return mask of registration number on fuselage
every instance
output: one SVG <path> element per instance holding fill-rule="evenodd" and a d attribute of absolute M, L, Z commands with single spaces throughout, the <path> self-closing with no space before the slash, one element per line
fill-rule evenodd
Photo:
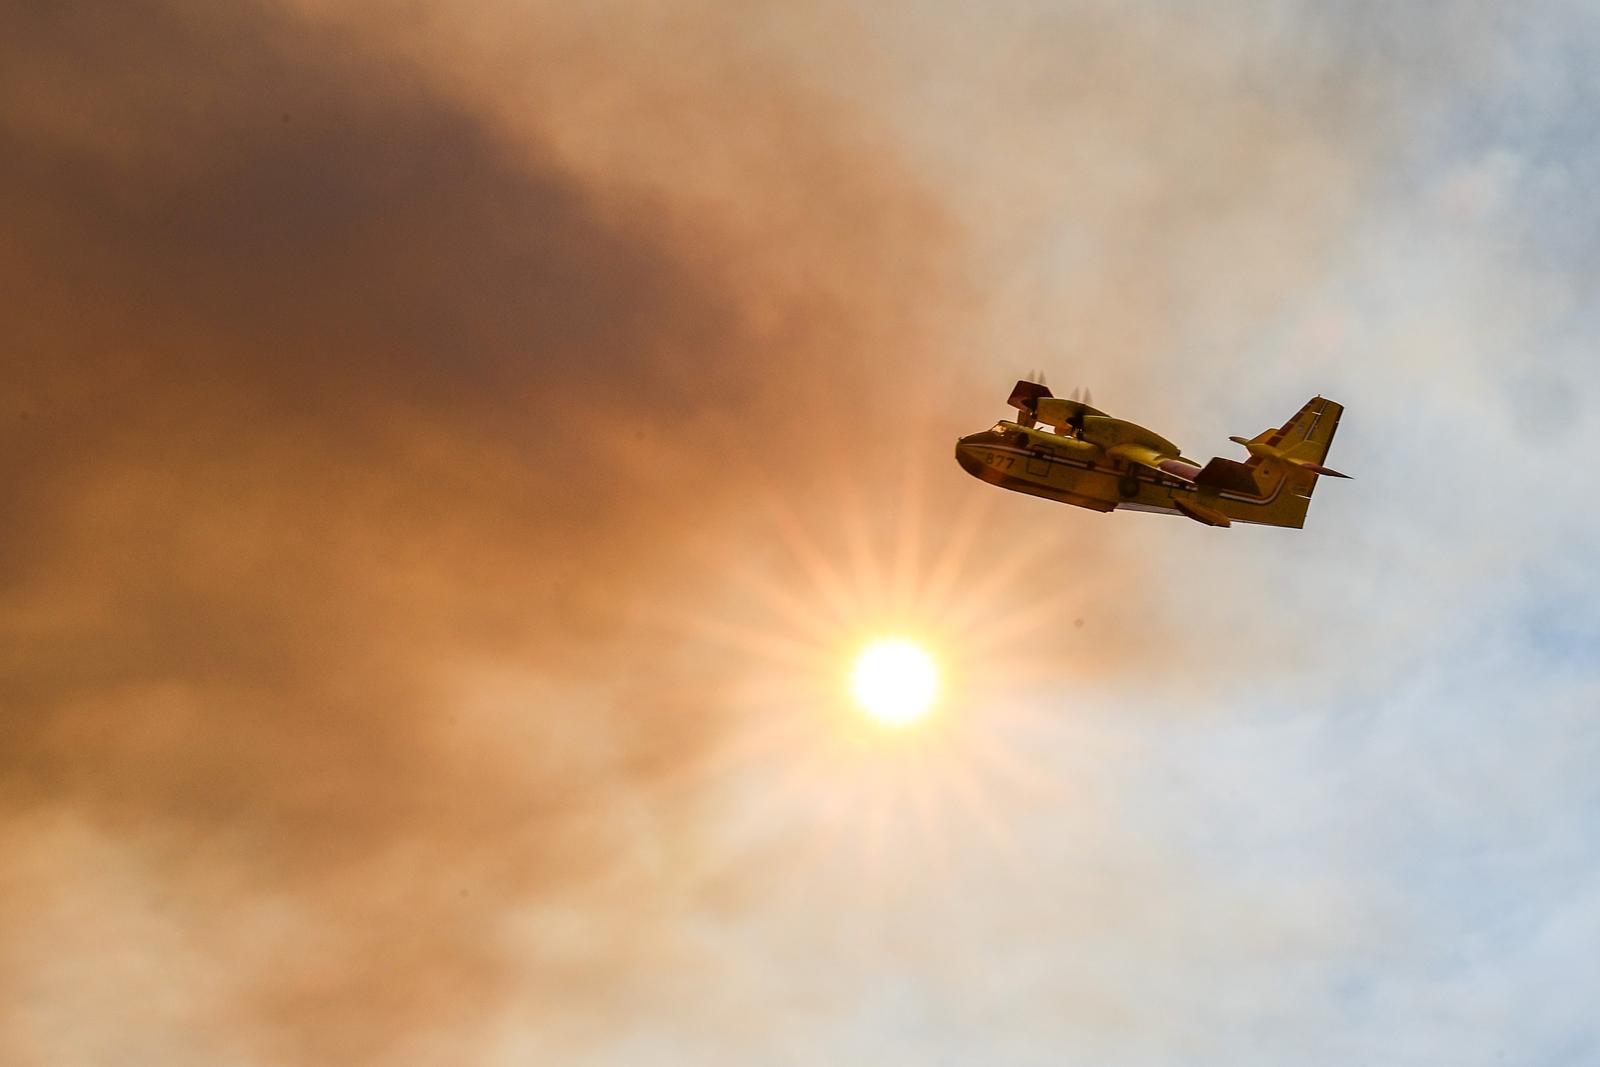
<path fill-rule="evenodd" d="M 995 452 L 985 452 L 985 461 L 988 466 L 1004 470 L 1009 470 L 1013 468 L 1016 456 L 1012 454 Z"/>

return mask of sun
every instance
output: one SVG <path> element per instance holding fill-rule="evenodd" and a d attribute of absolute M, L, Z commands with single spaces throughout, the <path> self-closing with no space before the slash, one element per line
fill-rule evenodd
<path fill-rule="evenodd" d="M 937 694 L 939 682 L 938 670 L 931 656 L 915 643 L 901 638 L 878 640 L 867 646 L 856 659 L 853 675 L 852 692 L 857 702 L 870 717 L 885 725 L 900 726 L 916 721 L 929 710 Z"/>

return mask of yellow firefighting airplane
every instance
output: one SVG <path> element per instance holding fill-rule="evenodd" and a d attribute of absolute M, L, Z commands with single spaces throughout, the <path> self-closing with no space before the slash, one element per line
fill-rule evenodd
<path fill-rule="evenodd" d="M 978 478 L 1001 487 L 1102 512 L 1119 509 L 1180 514 L 1207 525 L 1227 527 L 1234 521 L 1302 529 L 1318 476 L 1349 477 L 1323 466 L 1343 409 L 1338 403 L 1318 397 L 1307 402 L 1286 425 L 1251 438 L 1230 437 L 1250 453 L 1244 463 L 1217 457 L 1202 466 L 1182 456 L 1177 446 L 1143 427 L 1111 417 L 1076 398 L 1055 398 L 1043 384 L 1018 380 L 1007 402 L 1019 412 L 1017 421 L 1002 420 L 991 429 L 959 438 L 955 455 L 963 468 Z"/>

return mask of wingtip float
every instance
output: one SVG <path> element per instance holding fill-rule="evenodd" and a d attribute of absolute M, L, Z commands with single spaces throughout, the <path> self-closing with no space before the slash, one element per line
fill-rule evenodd
<path fill-rule="evenodd" d="M 1202 466 L 1183 456 L 1177 446 L 1154 432 L 1091 407 L 1086 399 L 1056 397 L 1041 382 L 1018 380 L 1006 402 L 1018 412 L 1016 420 L 1002 420 L 989 429 L 958 439 L 955 455 L 962 468 L 982 480 L 1007 489 L 1103 512 L 1121 509 L 1181 515 L 1210 526 L 1227 527 L 1234 522 L 1302 528 L 1318 476 L 1351 477 L 1323 465 L 1344 408 L 1318 395 L 1306 403 L 1289 421 L 1254 438 L 1230 437 L 1250 454 L 1244 462 L 1215 457 Z"/>

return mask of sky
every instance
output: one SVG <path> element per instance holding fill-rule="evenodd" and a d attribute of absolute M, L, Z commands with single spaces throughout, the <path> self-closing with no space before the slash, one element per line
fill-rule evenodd
<path fill-rule="evenodd" d="M 1572 1065 L 1600 1061 L 1600 520 L 1586 458 L 1598 450 L 1599 141 L 1600 17 L 1585 3 L 735 3 L 138 2 L 14 4 L 0 18 L 0 850 L 0 1059 L 13 1064 L 1184 1064 Z M 1319 487 L 1305 530 L 1212 529 L 1166 516 L 1093 513 L 994 490 L 956 467 L 953 440 L 1002 418 L 1012 381 L 1033 371 L 1208 458 L 1325 394 L 1347 406 L 1329 463 L 1355 477 Z M 929 720 L 902 731 L 874 726 L 847 699 L 851 657 L 884 633 L 924 642 L 945 682 Z"/>

